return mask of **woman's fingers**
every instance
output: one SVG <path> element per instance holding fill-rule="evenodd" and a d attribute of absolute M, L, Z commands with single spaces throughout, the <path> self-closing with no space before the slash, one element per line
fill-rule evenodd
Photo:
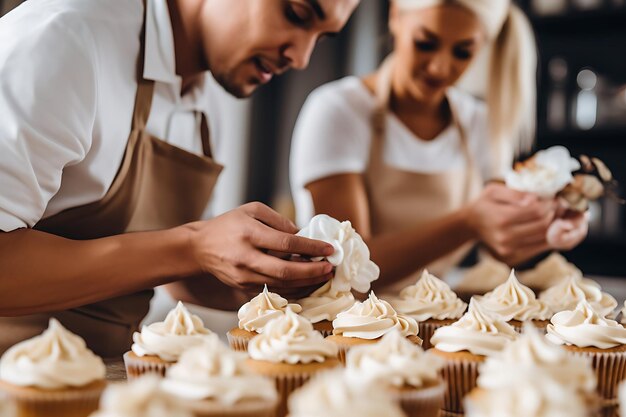
<path fill-rule="evenodd" d="M 241 207 L 242 210 L 251 217 L 269 226 L 270 228 L 287 233 L 294 234 L 298 232 L 298 229 L 295 224 L 269 207 L 261 203 L 256 202 L 254 203 L 249 203 Z"/>
<path fill-rule="evenodd" d="M 330 263 L 322 261 L 318 262 L 296 262 L 285 260 L 260 252 L 256 252 L 250 258 L 246 265 L 248 269 L 276 280 L 284 283 L 283 287 L 298 287 L 315 285 L 325 281 L 325 277 L 332 272 L 333 267 Z"/>
<path fill-rule="evenodd" d="M 333 246 L 325 242 L 317 240 L 310 239 L 279 231 L 260 223 L 252 232 L 250 236 L 250 243 L 256 247 L 284 253 L 303 255 L 313 257 L 324 257 L 332 255 L 335 252 Z"/>

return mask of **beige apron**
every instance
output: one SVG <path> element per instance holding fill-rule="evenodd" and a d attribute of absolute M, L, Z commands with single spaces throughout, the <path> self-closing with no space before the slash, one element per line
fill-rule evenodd
<path fill-rule="evenodd" d="M 450 102 L 453 123 L 459 131 L 462 149 L 466 159 L 465 169 L 451 170 L 433 174 L 405 171 L 388 165 L 383 161 L 385 133 L 391 90 L 391 79 L 393 60 L 389 57 L 383 64 L 379 72 L 376 95 L 378 106 L 372 118 L 373 139 L 370 149 L 369 164 L 365 175 L 365 179 L 369 201 L 372 235 L 375 236 L 402 231 L 413 225 L 424 224 L 456 211 L 480 194 L 483 186 L 483 180 L 475 167 L 474 160 L 469 149 L 465 130 L 458 118 L 457 111 Z M 448 255 L 427 266 L 430 272 L 441 276 L 465 257 L 474 244 L 470 242 Z M 394 292 L 415 281 L 415 274 L 388 287 L 385 291 Z"/>
<path fill-rule="evenodd" d="M 201 133 L 204 156 L 195 155 L 150 135 L 145 129 L 150 112 L 155 82 L 143 78 L 145 27 L 144 23 L 138 65 L 138 82 L 131 131 L 121 165 L 110 188 L 100 201 L 67 210 L 38 222 L 34 229 L 76 240 L 94 239 L 134 231 L 156 230 L 169 228 L 200 219 L 207 205 L 222 166 L 212 160 L 207 117 L 203 114 L 197 113 Z M 45 330 L 50 317 L 56 317 L 71 331 L 82 336 L 95 353 L 106 358 L 118 357 L 130 348 L 133 333 L 147 313 L 153 290 L 148 290 L 65 311 L 8 318 L 0 318 L 0 353 L 19 341 L 35 336 Z M 41 277 L 44 286 L 45 277 Z"/>

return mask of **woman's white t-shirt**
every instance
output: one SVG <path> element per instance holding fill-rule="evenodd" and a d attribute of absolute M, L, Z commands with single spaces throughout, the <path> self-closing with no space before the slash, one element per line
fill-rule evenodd
<path fill-rule="evenodd" d="M 371 118 L 376 106 L 376 99 L 358 77 L 350 76 L 317 88 L 308 98 L 303 107 L 297 121 L 292 142 L 290 161 L 290 177 L 298 224 L 303 227 L 314 214 L 313 201 L 305 186 L 310 183 L 333 175 L 345 173 L 363 173 L 367 169 L 372 137 Z M 388 111 L 383 160 L 389 165 L 403 170 L 420 173 L 436 173 L 465 167 L 466 161 L 461 145 L 459 130 L 452 124 L 433 140 L 426 141 L 417 137 L 392 113 Z M 503 158 L 502 166 L 496 170 L 492 165 L 492 146 L 489 140 L 486 105 L 476 98 L 455 88 L 449 88 L 447 96 L 456 113 L 460 123 L 465 130 L 471 153 L 482 176 L 486 180 L 501 172 L 505 164 L 510 163 L 510 158 Z"/>

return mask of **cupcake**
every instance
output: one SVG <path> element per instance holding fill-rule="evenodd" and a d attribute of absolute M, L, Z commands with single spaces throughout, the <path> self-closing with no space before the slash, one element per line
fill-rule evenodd
<path fill-rule="evenodd" d="M 618 384 L 626 378 L 626 328 L 615 321 L 604 317 L 596 311 L 588 301 L 582 300 L 574 310 L 560 312 L 554 315 L 547 329 L 547 338 L 554 343 L 560 345 L 573 354 L 591 359 L 598 381 L 598 392 L 602 398 L 604 406 L 611 406 L 617 404 L 617 392 Z"/>
<path fill-rule="evenodd" d="M 596 378 L 590 362 L 584 358 L 571 355 L 565 350 L 551 343 L 530 324 L 526 323 L 521 337 L 506 347 L 501 353 L 488 358 L 480 368 L 480 375 L 477 382 L 477 387 L 466 397 L 465 406 L 467 417 L 497 416 L 526 417 L 569 417 L 573 416 L 588 417 L 595 411 L 596 387 Z"/>
<path fill-rule="evenodd" d="M 0 401 L 0 417 L 17 417 L 17 412 L 13 403 L 5 401 Z"/>
<path fill-rule="evenodd" d="M 501 351 L 511 342 L 517 338 L 518 333 L 498 315 L 485 310 L 476 299 L 472 297 L 468 310 L 460 320 L 450 325 L 437 329 L 431 339 L 433 346 L 430 352 L 444 359 L 445 364 L 442 370 L 442 374 L 448 385 L 445 398 L 444 410 L 454 413 L 463 413 L 462 398 L 475 387 L 478 376 L 478 367 L 488 357 Z"/>
<path fill-rule="evenodd" d="M 132 379 L 146 373 L 152 373 L 164 376 L 166 369 L 176 362 L 184 350 L 199 344 L 213 333 L 203 325 L 202 320 L 197 316 L 190 313 L 181 301 L 176 307 L 168 313 L 164 322 L 158 322 L 142 327 L 141 332 L 135 332 L 133 336 L 133 344 L 130 351 L 124 354 L 124 360 L 128 378 Z"/>
<path fill-rule="evenodd" d="M 417 336 L 419 329 L 416 321 L 410 317 L 398 314 L 388 302 L 378 299 L 372 291 L 368 299 L 363 302 L 357 302 L 348 310 L 339 314 L 333 322 L 333 335 L 327 337 L 327 340 L 331 341 L 339 347 L 339 358 L 344 364 L 347 351 L 352 347 L 357 345 L 377 343 L 385 334 L 395 329 L 415 344 L 421 345 L 422 340 Z"/>
<path fill-rule="evenodd" d="M 539 300 L 544 302 L 550 307 L 553 312 L 557 312 L 574 309 L 580 301 L 585 300 L 589 302 L 599 314 L 605 317 L 611 315 L 618 304 L 614 297 L 609 294 L 602 291 L 600 285 L 593 280 L 584 278 L 576 275 L 572 275 L 562 281 L 558 284 L 542 292 L 539 296 Z"/>
<path fill-rule="evenodd" d="M 465 301 L 469 301 L 472 296 L 477 294 L 481 295 L 493 289 L 497 286 L 505 282 L 509 274 L 510 270 L 509 266 L 489 256 L 485 256 L 474 266 L 468 269 L 464 274 L 462 279 L 455 288 L 455 292 Z"/>
<path fill-rule="evenodd" d="M 622 325 L 626 325 L 626 300 L 624 303 L 624 307 L 620 310 L 621 316 L 620 321 Z"/>
<path fill-rule="evenodd" d="M 349 378 L 342 370 L 335 370 L 322 373 L 304 386 L 293 393 L 289 400 L 289 417 L 346 417 L 350 416 L 361 417 L 404 417 L 403 412 L 398 406 L 388 395 L 387 391 L 379 389 L 377 385 L 367 383 Z"/>
<path fill-rule="evenodd" d="M 161 387 L 161 379 L 153 374 L 147 374 L 139 377 L 128 383 L 121 383 L 110 385 L 105 391 L 102 397 L 99 410 L 89 417 L 196 417 L 185 408 L 182 401 L 166 392 Z"/>
<path fill-rule="evenodd" d="M 263 291 L 241 307 L 238 312 L 239 323 L 237 328 L 232 329 L 226 334 L 231 348 L 237 351 L 247 351 L 247 347 L 250 340 L 257 335 L 263 332 L 264 328 L 270 321 L 283 315 L 288 307 L 298 314 L 302 310 L 299 304 L 289 304 L 287 300 L 279 295 L 268 291 L 266 284 Z"/>
<path fill-rule="evenodd" d="M 214 336 L 201 345 L 191 348 L 183 353 L 177 363 L 167 370 L 162 386 L 164 390 L 184 400 L 185 406 L 197 417 L 213 417 L 231 415 L 235 416 L 264 417 L 273 417 L 276 409 L 278 399 L 273 381 L 264 377 L 251 374 L 245 364 L 247 354 L 240 352 L 234 352 L 221 342 L 218 337 Z"/>
<path fill-rule="evenodd" d="M 552 315 L 552 311 L 545 302 L 536 299 L 534 292 L 529 288 L 521 284 L 515 276 L 515 271 L 512 270 L 507 281 L 483 296 L 478 298 L 483 307 L 489 311 L 499 315 L 519 332 L 521 332 L 523 322 L 528 321 L 544 331 Z"/>
<path fill-rule="evenodd" d="M 521 282 L 531 288 L 538 290 L 544 290 L 559 283 L 563 280 L 571 276 L 578 276 L 582 277 L 582 272 L 573 264 L 568 262 L 567 259 L 556 251 L 537 264 L 534 268 L 518 273 Z"/>
<path fill-rule="evenodd" d="M 358 346 L 348 352 L 346 360 L 346 372 L 354 378 L 364 380 L 387 389 L 392 397 L 397 400 L 407 417 L 437 417 L 443 404 L 446 386 L 438 373 L 443 366 L 443 360 L 431 354 L 424 352 L 422 348 L 410 342 L 397 331 L 397 329 L 384 335 L 378 344 Z"/>
<path fill-rule="evenodd" d="M 321 331 L 324 336 L 332 334 L 332 322 L 338 314 L 350 308 L 355 302 L 351 289 L 364 294 L 368 292 L 372 281 L 378 279 L 380 271 L 377 265 L 370 260 L 370 252 L 360 235 L 356 232 L 349 221 L 340 222 L 326 215 L 317 215 L 311 219 L 310 223 L 297 234 L 300 236 L 323 241 L 332 245 L 335 249 L 334 254 L 324 259 L 335 266 L 334 276 L 328 283 L 307 297 L 298 301 L 302 308 L 301 314 L 312 322 L 317 330 Z"/>
<path fill-rule="evenodd" d="M 47 330 L 40 335 L 20 343 L 7 350 L 0 360 L 0 398 L 15 405 L 18 416 L 51 417 L 86 417 L 97 408 L 99 399 L 106 385 L 105 378 L 105 366 L 102 360 L 87 348 L 83 339 L 67 330 L 55 319 L 51 319 Z"/>
<path fill-rule="evenodd" d="M 283 417 L 286 412 L 286 402 L 289 395 L 293 390 L 301 386 L 314 375 L 319 372 L 337 367 L 341 365 L 337 358 L 337 347 L 332 343 L 327 341 L 319 332 L 314 330 L 311 323 L 288 308 L 284 314 L 269 322 L 265 327 L 264 332 L 251 340 L 248 347 L 249 358 L 246 363 L 250 370 L 255 374 L 271 378 L 275 383 L 278 390 L 280 401 L 278 408 L 277 417 Z"/>
<path fill-rule="evenodd" d="M 431 348 L 430 339 L 436 329 L 452 323 L 459 319 L 467 309 L 467 304 L 460 299 L 456 295 L 445 282 L 424 270 L 416 284 L 404 288 L 400 293 L 398 298 L 390 298 L 389 302 L 398 313 L 411 317 L 417 321 L 419 328 L 419 334 L 423 341 L 422 348 L 427 349 Z"/>

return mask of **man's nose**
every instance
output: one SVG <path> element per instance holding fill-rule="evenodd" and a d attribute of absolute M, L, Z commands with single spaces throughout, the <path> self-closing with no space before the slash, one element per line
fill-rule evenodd
<path fill-rule="evenodd" d="M 290 67 L 299 70 L 305 69 L 309 64 L 311 55 L 314 49 L 316 42 L 316 37 L 309 34 L 301 34 L 303 35 L 296 36 L 288 43 L 283 46 L 281 56 L 285 58 L 288 62 Z"/>

